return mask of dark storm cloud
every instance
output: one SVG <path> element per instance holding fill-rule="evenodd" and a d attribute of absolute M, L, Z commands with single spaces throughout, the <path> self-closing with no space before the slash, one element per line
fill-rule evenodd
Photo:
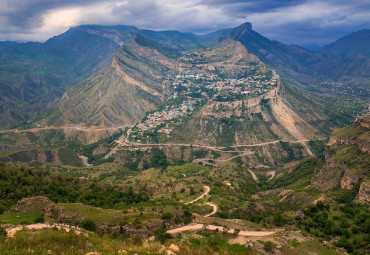
<path fill-rule="evenodd" d="M 202 0 L 201 3 L 210 6 L 221 7 L 226 11 L 232 13 L 239 13 L 243 14 L 255 12 L 264 12 L 272 9 L 285 7 L 297 5 L 306 1 L 304 0 L 288 0 L 284 1 L 268 0 L 259 0 L 261 1 L 255 0 L 250 1 L 234 0 L 229 1 L 227 0 Z"/>
<path fill-rule="evenodd" d="M 95 2 L 99 2 L 101 1 L 87 0 L 2 0 L 0 4 L 0 16 L 9 22 L 12 27 L 29 28 L 37 27 L 42 25 L 42 19 L 41 15 L 50 10 L 67 7 L 88 5 Z"/>
<path fill-rule="evenodd" d="M 247 21 L 252 22 L 254 29 L 271 39 L 277 40 L 287 43 L 294 43 L 300 45 L 309 45 L 326 44 L 344 35 L 357 30 L 370 27 L 370 0 L 347 1 L 341 0 L 288 0 L 284 1 L 268 0 L 250 0 L 246 1 L 236 0 L 99 0 L 1 0 L 0 5 L 0 40 L 37 40 L 41 41 L 66 30 L 71 26 L 83 24 L 92 24 L 113 25 L 117 24 L 134 25 L 141 28 L 168 30 L 178 30 L 186 32 L 204 33 L 227 27 L 233 27 Z"/>

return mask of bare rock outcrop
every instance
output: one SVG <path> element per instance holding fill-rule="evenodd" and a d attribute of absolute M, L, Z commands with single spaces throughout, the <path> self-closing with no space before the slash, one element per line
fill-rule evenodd
<path fill-rule="evenodd" d="M 72 221 L 80 218 L 80 214 L 76 211 L 75 212 L 71 211 L 67 212 L 63 207 L 54 205 L 54 206 L 49 207 L 44 210 L 46 216 L 49 217 L 57 219 L 59 223 L 68 223 Z"/>
<path fill-rule="evenodd" d="M 364 118 L 360 118 L 355 121 L 358 123 L 359 123 L 359 125 L 365 128 L 368 128 L 369 130 L 370 126 L 370 118 L 368 117 Z"/>
<path fill-rule="evenodd" d="M 328 142 L 327 146 L 331 146 L 335 144 L 340 145 L 347 145 L 355 143 L 355 141 L 353 139 L 341 137 L 335 135 L 331 135 L 330 138 L 329 142 Z"/>
<path fill-rule="evenodd" d="M 45 207 L 45 206 L 50 204 L 53 203 L 51 200 L 46 197 L 42 196 L 38 196 L 36 197 L 24 198 L 19 201 L 15 207 L 10 210 L 13 211 L 17 211 L 15 212 L 22 210 L 22 209 L 30 206 L 37 207 Z"/>
<path fill-rule="evenodd" d="M 361 202 L 362 203 L 370 202 L 370 185 L 365 183 L 366 182 L 362 182 L 360 186 L 359 191 L 357 197 L 357 201 Z"/>
<path fill-rule="evenodd" d="M 352 189 L 360 180 L 360 176 L 359 176 L 355 174 L 350 172 L 351 171 L 346 170 L 344 173 L 343 177 L 341 178 L 340 185 L 341 183 L 341 188 L 348 189 Z"/>

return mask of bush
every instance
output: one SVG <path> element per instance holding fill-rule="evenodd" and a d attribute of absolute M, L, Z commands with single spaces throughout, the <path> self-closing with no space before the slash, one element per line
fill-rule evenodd
<path fill-rule="evenodd" d="M 7 236 L 7 232 L 5 228 L 0 227 L 0 239 L 5 238 Z"/>
<path fill-rule="evenodd" d="M 163 213 L 161 218 L 164 220 L 170 220 L 172 218 L 172 214 L 170 212 L 167 212 Z"/>
<path fill-rule="evenodd" d="M 44 223 L 45 220 L 43 215 L 41 215 L 37 216 L 34 220 L 34 223 Z"/>
<path fill-rule="evenodd" d="M 293 247 L 297 247 L 299 244 L 298 240 L 295 238 L 291 240 L 291 243 Z"/>
<path fill-rule="evenodd" d="M 96 223 L 93 220 L 89 219 L 84 219 L 81 223 L 81 227 L 87 230 L 91 231 L 95 231 L 97 226 L 96 227 Z"/>
<path fill-rule="evenodd" d="M 161 242 L 162 244 L 167 240 L 173 237 L 168 233 L 167 232 L 165 228 L 159 228 L 157 229 L 156 229 L 154 233 L 155 239 Z"/>
<path fill-rule="evenodd" d="M 3 214 L 7 209 L 4 205 L 0 203 L 0 214 Z"/>
<path fill-rule="evenodd" d="M 268 241 L 264 243 L 264 249 L 268 252 L 272 252 L 274 250 L 275 246 L 275 244 L 270 241 Z"/>

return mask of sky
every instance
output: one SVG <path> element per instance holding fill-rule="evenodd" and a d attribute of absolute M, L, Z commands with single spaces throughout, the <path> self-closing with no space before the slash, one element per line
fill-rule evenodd
<path fill-rule="evenodd" d="M 370 28 L 370 0 L 274 0 L 151 0 L 0 0 L 0 41 L 44 41 L 53 36 L 63 33 L 71 27 L 86 24 L 113 25 L 133 25 L 139 28 L 158 30 L 177 30 L 183 32 L 192 32 L 198 34 L 202 34 L 225 28 L 235 27 L 245 22 L 251 22 L 255 31 L 272 40 L 276 40 L 288 44 L 294 44 L 313 49 L 330 43 L 341 37 L 358 30 Z"/>

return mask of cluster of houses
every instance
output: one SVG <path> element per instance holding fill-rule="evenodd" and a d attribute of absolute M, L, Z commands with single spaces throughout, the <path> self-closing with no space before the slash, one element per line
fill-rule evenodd
<path fill-rule="evenodd" d="M 161 125 L 166 123 L 165 127 L 161 127 L 158 131 L 163 133 L 170 134 L 172 130 L 169 126 L 168 123 L 169 120 L 173 120 L 179 117 L 190 114 L 194 108 L 195 100 L 190 100 L 182 103 L 179 107 L 171 106 L 172 107 L 167 106 L 163 111 L 158 111 L 148 115 L 146 120 L 138 124 L 137 127 L 141 132 L 150 131 L 156 128 Z M 178 124 L 177 122 L 172 124 Z"/>
<path fill-rule="evenodd" d="M 277 79 L 263 80 L 264 76 L 254 76 L 253 78 L 249 77 L 238 79 L 227 79 L 210 84 L 205 87 L 211 89 L 215 89 L 218 91 L 228 91 L 235 94 L 250 94 L 254 92 L 258 92 L 263 93 L 267 92 L 271 88 L 277 85 Z"/>
<path fill-rule="evenodd" d="M 359 89 L 351 83 L 345 83 L 329 80 L 325 81 L 322 81 L 317 84 L 320 88 L 321 90 L 326 91 L 330 93 L 338 93 L 344 95 L 354 95 L 366 97 L 368 95 L 367 94 L 366 90 L 363 90 Z"/>
<path fill-rule="evenodd" d="M 184 95 L 190 94 L 193 92 L 200 92 L 200 86 L 210 89 L 216 90 L 218 92 L 229 92 L 233 94 L 244 94 L 259 95 L 267 92 L 278 84 L 276 78 L 267 79 L 267 77 L 263 75 L 254 75 L 239 79 L 220 79 L 215 74 L 207 75 L 197 73 L 193 74 L 178 74 L 173 84 L 175 90 L 180 85 L 187 88 L 187 90 L 179 91 L 174 92 L 173 98 L 176 98 L 179 94 Z M 193 82 L 194 79 L 198 80 L 202 79 L 201 83 L 197 82 Z M 204 96 L 206 96 L 203 92 Z"/>

